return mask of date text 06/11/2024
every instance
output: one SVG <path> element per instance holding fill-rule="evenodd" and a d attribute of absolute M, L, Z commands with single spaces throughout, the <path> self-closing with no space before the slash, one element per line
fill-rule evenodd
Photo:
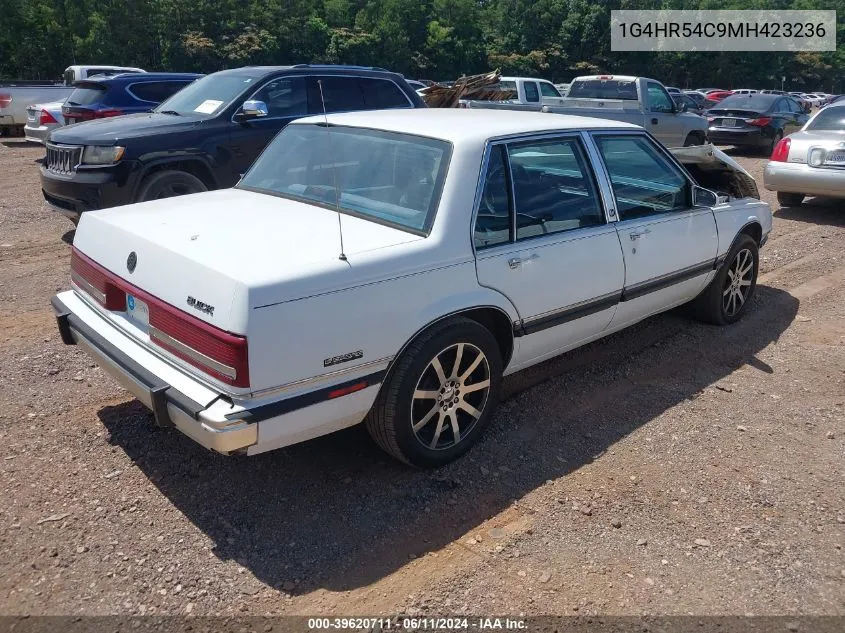
<path fill-rule="evenodd" d="M 307 625 L 310 630 L 379 630 L 396 629 L 412 631 L 461 630 L 522 630 L 528 627 L 525 619 L 505 617 L 477 617 L 473 618 L 459 617 L 416 617 L 410 618 L 368 617 L 352 617 L 350 618 L 309 618 Z"/>

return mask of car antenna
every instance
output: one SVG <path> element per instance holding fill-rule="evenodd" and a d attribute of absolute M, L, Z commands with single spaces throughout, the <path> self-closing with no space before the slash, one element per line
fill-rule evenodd
<path fill-rule="evenodd" d="M 336 209 L 340 241 L 340 252 L 339 259 L 343 261 L 348 261 L 344 251 L 344 246 L 342 228 L 342 215 L 340 211 L 340 193 L 337 182 L 336 171 L 336 165 L 334 160 L 333 149 L 331 138 L 330 126 L 327 118 L 327 114 L 323 91 L 322 80 L 317 81 L 319 87 L 326 131 L 328 138 L 330 158 L 333 162 L 332 169 L 332 174 L 335 197 Z"/>

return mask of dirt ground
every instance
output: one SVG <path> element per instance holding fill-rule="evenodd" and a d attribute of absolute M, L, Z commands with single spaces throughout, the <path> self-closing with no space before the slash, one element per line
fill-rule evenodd
<path fill-rule="evenodd" d="M 176 432 L 154 429 L 149 414 L 78 350 L 60 343 L 48 299 L 69 284 L 70 222 L 48 209 L 41 199 L 37 163 L 44 149 L 18 140 L 3 140 L 0 151 L 0 614 L 218 614 L 387 615 L 398 614 L 790 614 L 845 615 L 845 238 L 845 207 L 817 202 L 776 211 L 772 238 L 762 251 L 761 278 L 752 308 L 740 324 L 725 329 L 701 325 L 677 313 L 666 314 L 506 380 L 507 396 L 486 439 L 462 460 L 435 472 L 411 471 L 381 454 L 361 427 L 258 457 L 224 457 L 204 450 Z M 764 159 L 739 157 L 761 183 Z"/>

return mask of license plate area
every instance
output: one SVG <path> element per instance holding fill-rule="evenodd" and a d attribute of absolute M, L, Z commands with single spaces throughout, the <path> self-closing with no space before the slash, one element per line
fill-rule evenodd
<path fill-rule="evenodd" d="M 831 164 L 839 166 L 841 165 L 845 165 L 845 150 L 836 150 L 829 153 L 824 161 L 828 164 Z"/>
<path fill-rule="evenodd" d="M 737 119 L 735 118 L 723 118 L 722 121 L 722 126 L 725 127 L 737 127 Z"/>
<path fill-rule="evenodd" d="M 149 331 L 149 308 L 146 302 L 132 295 L 127 294 L 126 299 L 126 315 L 128 320 L 139 329 L 145 332 Z"/>

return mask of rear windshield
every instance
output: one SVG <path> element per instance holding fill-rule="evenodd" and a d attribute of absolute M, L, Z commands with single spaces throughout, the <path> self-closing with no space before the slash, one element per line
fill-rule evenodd
<path fill-rule="evenodd" d="M 806 130 L 814 130 L 845 131 L 845 107 L 840 106 L 832 107 L 829 106 L 818 113 L 807 126 Z"/>
<path fill-rule="evenodd" d="M 417 233 L 426 233 L 433 222 L 452 147 L 448 142 L 406 134 L 367 129 L 311 124 L 294 124 L 285 128 L 264 151 L 240 182 L 238 187 L 308 202 L 349 214 Z"/>
<path fill-rule="evenodd" d="M 216 115 L 230 105 L 233 100 L 246 90 L 257 86 L 258 78 L 244 74 L 212 74 L 197 80 L 187 86 L 159 105 L 155 112 L 166 111 L 205 118 Z"/>
<path fill-rule="evenodd" d="M 566 97 L 574 98 L 607 99 L 637 100 L 636 82 L 632 80 L 579 80 L 572 83 Z"/>
<path fill-rule="evenodd" d="M 768 110 L 777 99 L 777 95 L 773 95 L 753 94 L 754 95 L 737 95 L 729 96 L 719 102 L 718 109 L 732 109 L 764 112 Z"/>
<path fill-rule="evenodd" d="M 90 105 L 102 102 L 107 90 L 105 87 L 97 84 L 85 84 L 74 89 L 66 101 L 67 105 Z"/>

